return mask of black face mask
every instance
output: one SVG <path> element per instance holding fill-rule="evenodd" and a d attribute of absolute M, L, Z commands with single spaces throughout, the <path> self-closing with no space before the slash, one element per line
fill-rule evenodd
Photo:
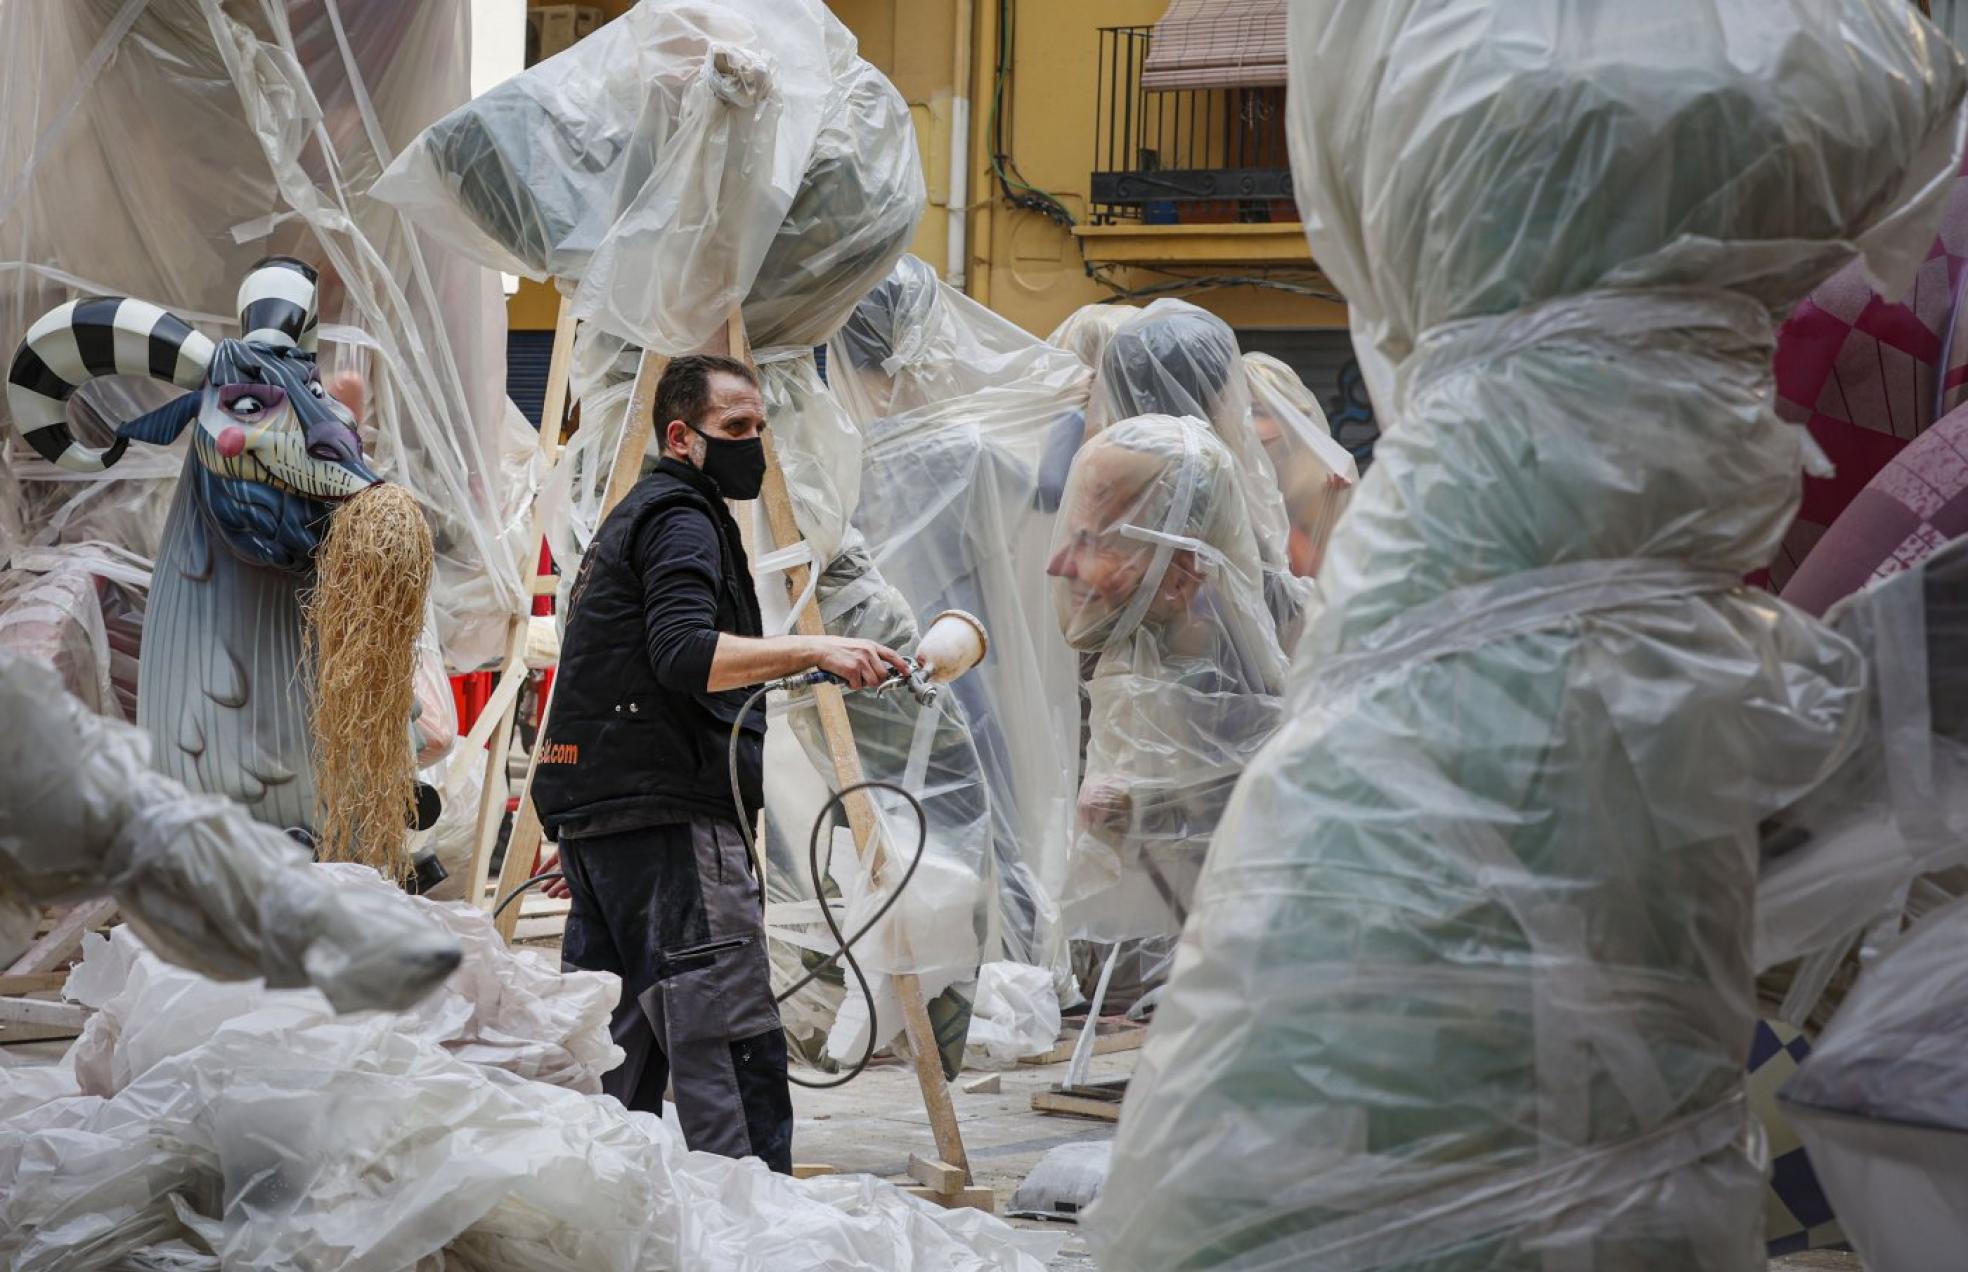
<path fill-rule="evenodd" d="M 713 437 L 690 425 L 685 425 L 706 442 L 706 453 L 699 470 L 714 482 L 725 497 L 740 501 L 751 500 L 759 497 L 766 468 L 766 460 L 762 439 L 758 437 L 738 440 Z"/>

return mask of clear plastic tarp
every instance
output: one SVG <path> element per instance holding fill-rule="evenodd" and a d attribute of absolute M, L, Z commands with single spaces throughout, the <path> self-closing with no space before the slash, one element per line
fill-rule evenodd
<path fill-rule="evenodd" d="M 129 295 L 161 305 L 214 336 L 236 333 L 235 290 L 250 264 L 267 253 L 292 253 L 322 268 L 323 371 L 354 369 L 367 377 L 370 456 L 381 475 L 414 491 L 431 519 L 438 553 L 434 594 L 439 641 L 451 665 L 468 668 L 500 656 L 506 618 L 521 609 L 518 547 L 532 475 L 533 435 L 504 397 L 504 305 L 497 275 L 414 231 L 408 218 L 367 196 L 367 188 L 415 131 L 467 98 L 470 40 L 468 0 L 79 0 L 58 4 L 12 3 L 0 9 L 0 349 L 11 350 L 40 314 L 78 295 Z M 68 474 L 15 446 L 7 463 L 20 488 L 18 520 L 0 547 L 102 541 L 152 557 L 182 452 L 139 448 L 104 475 Z M 169 385 L 104 379 L 84 389 L 72 414 L 85 444 L 102 445 L 104 430 L 168 399 Z"/>
<path fill-rule="evenodd" d="M 1755 957 L 1759 971 L 1805 958 L 1790 979 L 1781 1015 L 1802 1026 L 1847 954 L 1871 955 L 1880 942 L 1898 933 L 1903 918 L 1961 891 L 1961 879 L 1944 873 L 1968 863 L 1968 541 L 1957 540 L 1923 561 L 1836 605 L 1825 621 L 1865 652 L 1871 671 L 1866 735 L 1850 757 L 1824 783 L 1765 823 L 1757 903 Z"/>
<path fill-rule="evenodd" d="M 1247 771 L 1218 831 L 1119 1129 L 1111 1178 L 1087 1220 L 1099 1261 L 1113 1267 L 1393 1269 L 1761 1270 L 1764 1172 L 1741 1081 L 1755 1008 L 1750 968 L 1759 824 L 1832 773 L 1865 737 L 1868 666 L 1854 643 L 1738 581 L 1773 553 L 1798 502 L 1803 440 L 1770 411 L 1774 317 L 1855 254 L 1902 283 L 1918 267 L 1961 149 L 1962 62 L 1952 47 L 1899 0 L 1580 7 L 1560 0 L 1304 0 L 1290 12 L 1289 132 L 1296 188 L 1313 253 L 1348 299 L 1356 349 L 1385 431 L 1319 575 L 1326 603 L 1297 653 L 1289 719 Z"/>
<path fill-rule="evenodd" d="M 580 318 L 570 382 L 582 419 L 545 496 L 549 541 L 568 581 L 595 528 L 643 347 L 672 355 L 725 347 L 725 320 L 739 301 L 801 527 L 822 562 L 839 548 L 855 503 L 860 461 L 856 431 L 822 406 L 800 410 L 823 391 L 810 351 L 836 329 L 905 249 L 927 200 L 907 105 L 885 78 L 858 55 L 854 36 L 817 1 L 718 0 L 717 4 L 640 5 L 564 53 L 525 72 L 432 129 L 378 191 L 432 216 L 438 231 L 481 246 L 481 258 L 554 275 Z M 513 218 L 577 216 L 593 220 L 562 249 L 521 260 L 529 250 Z M 765 68 L 744 98 L 721 97 L 723 62 Z M 445 140 L 469 132 L 485 145 L 454 157 Z M 593 236 L 619 245 L 606 257 L 591 251 Z M 559 213 L 534 206 L 563 194 L 569 202 Z M 698 104 L 682 114 L 670 111 L 678 93 Z M 498 231 L 500 252 L 485 245 L 486 227 Z"/>
<path fill-rule="evenodd" d="M 0 651 L 0 820 L 0 965 L 10 964 L 32 937 L 41 904 L 112 895 L 127 918 L 166 958 L 204 975 L 228 979 L 261 978 L 279 987 L 314 986 L 341 1010 L 410 1006 L 458 965 L 458 945 L 393 887 L 352 888 L 308 866 L 308 854 L 282 832 L 254 821 L 243 809 L 215 796 L 195 794 L 148 766 L 149 739 L 134 727 L 93 714 L 42 664 Z"/>
<path fill-rule="evenodd" d="M 1083 366 L 951 288 L 917 257 L 904 256 L 828 344 L 829 379 L 864 443 L 859 502 L 853 518 L 873 566 L 926 618 L 953 607 L 980 617 L 990 637 L 985 661 L 950 689 L 965 711 L 991 807 L 991 854 L 998 890 L 997 942 L 1008 959 L 1049 966 L 1058 959 L 1055 907 L 1042 880 L 1063 858 L 1071 826 L 1080 746 L 1076 659 L 1057 634 L 1044 575 L 1063 472 L 1047 474 L 1045 465 L 1057 434 L 1080 435 L 1090 376 Z"/>
<path fill-rule="evenodd" d="M 771 1174 L 762 1163 L 686 1151 L 676 1127 L 591 1092 L 598 1065 L 614 1063 L 606 1022 L 620 984 L 605 973 L 556 973 L 536 951 L 510 950 L 476 909 L 419 902 L 461 936 L 472 953 L 445 990 L 414 1012 L 335 1017 L 316 994 L 214 984 L 164 966 L 124 932 L 93 942 L 73 981 L 75 996 L 99 1008 L 60 1066 L 0 1069 L 0 1262 L 17 1272 L 107 1267 L 299 1267 L 367 1272 L 466 1266 L 481 1272 L 736 1272 L 764 1268 L 822 1268 L 879 1272 L 1038 1272 L 1058 1239 L 1018 1231 L 981 1212 L 937 1208 L 865 1175 L 801 1181 Z M 345 866 L 331 868 L 344 886 L 366 886 Z"/>
<path fill-rule="evenodd" d="M 1261 557 L 1253 540 L 1236 459 L 1211 429 L 1193 417 L 1145 416 L 1117 422 L 1086 443 L 1074 460 L 1049 564 L 1057 626 L 1071 648 L 1095 656 L 1085 684 L 1090 701 L 1089 735 L 1074 838 L 1053 886 L 1071 937 L 1102 943 L 1174 936 L 1187 918 L 1210 839 L 1242 770 L 1281 723 L 1286 662 L 1263 594 Z"/>
<path fill-rule="evenodd" d="M 1233 330 L 1220 318 L 1184 300 L 1165 298 L 1155 301 L 1115 329 L 1104 347 L 1094 393 L 1100 424 L 1146 414 L 1188 416 L 1210 424 L 1234 457 L 1263 570 L 1266 601 L 1274 616 L 1281 645 L 1293 649 L 1312 593 L 1310 582 L 1291 573 L 1288 562 L 1289 521 L 1279 477 L 1253 411 L 1252 389 Z M 1267 393 L 1263 422 L 1278 429 L 1277 452 L 1314 445 L 1324 423 L 1303 417 L 1277 393 Z"/>

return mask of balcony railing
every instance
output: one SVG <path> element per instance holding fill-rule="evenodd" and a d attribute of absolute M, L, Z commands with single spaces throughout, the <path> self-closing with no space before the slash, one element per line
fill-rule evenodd
<path fill-rule="evenodd" d="M 1296 221 L 1284 125 L 1284 87 L 1146 91 L 1140 77 L 1154 28 L 1147 26 L 1100 28 L 1094 160 L 1089 211 L 1097 224 L 1136 219 L 1150 224 Z"/>

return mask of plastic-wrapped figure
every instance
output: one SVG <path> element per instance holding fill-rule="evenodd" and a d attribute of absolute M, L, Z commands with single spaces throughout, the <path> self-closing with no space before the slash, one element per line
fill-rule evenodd
<path fill-rule="evenodd" d="M 392 890 L 350 890 L 308 863 L 306 851 L 226 800 L 188 790 L 147 764 L 147 740 L 137 728 L 90 713 L 38 663 L 0 652 L 0 808 L 0 963 L 11 962 L 33 936 L 38 905 L 110 894 L 147 944 L 168 961 L 220 980 L 262 979 L 274 989 L 314 985 L 340 1010 L 403 1009 L 423 998 L 460 964 L 459 945 Z"/>
<path fill-rule="evenodd" d="M 1292 575 L 1303 578 L 1316 577 L 1336 522 L 1358 482 L 1358 464 L 1349 452 L 1332 439 L 1325 413 L 1309 390 L 1290 367 L 1271 355 L 1250 351 L 1242 359 L 1251 391 L 1253 426 L 1276 475 L 1288 519 L 1287 559 Z"/>
<path fill-rule="evenodd" d="M 1262 576 L 1235 459 L 1210 429 L 1192 418 L 1144 416 L 1119 422 L 1093 438 L 1076 456 L 1049 566 L 1059 627 L 1072 648 L 1097 655 L 1086 687 L 1091 701 L 1090 738 L 1078 801 L 1078 828 L 1058 887 L 1065 925 L 1079 939 L 1105 943 L 1174 936 L 1187 916 L 1210 838 L 1244 766 L 1280 724 L 1285 663 L 1263 595 Z M 1150 947 L 1147 966 L 1129 971 L 1153 982 L 1166 942 Z"/>
<path fill-rule="evenodd" d="M 1290 525 L 1276 475 L 1253 421 L 1251 393 L 1234 333 L 1223 320 L 1185 301 L 1165 298 L 1154 302 L 1116 330 L 1105 346 L 1094 392 L 1106 419 L 1115 420 L 1145 414 L 1189 416 L 1210 424 L 1234 456 L 1263 569 L 1265 598 L 1274 616 L 1282 646 L 1293 647 L 1311 586 L 1290 574 L 1286 551 Z"/>
<path fill-rule="evenodd" d="M 305 693 L 298 690 L 309 662 L 299 604 L 331 509 L 380 480 L 364 462 L 350 410 L 324 392 L 314 360 L 316 273 L 300 261 L 276 257 L 260 262 L 239 287 L 242 338 L 215 343 L 174 315 L 144 301 L 113 297 L 69 302 L 32 326 L 8 373 L 8 401 L 16 428 L 37 453 L 68 469 L 93 472 L 116 462 L 132 440 L 164 446 L 195 425 L 155 569 L 142 646 L 138 723 L 153 738 L 153 764 L 193 789 L 227 795 L 273 826 L 311 826 L 316 806 Z M 112 446 L 94 451 L 75 441 L 63 416 L 68 397 L 91 377 L 119 374 L 157 377 L 193 391 L 121 427 Z"/>
<path fill-rule="evenodd" d="M 1775 316 L 1855 254 L 1884 279 L 1912 276 L 1963 143 L 1961 55 L 1899 0 L 1757 5 L 1667 0 L 1640 8 L 1543 0 L 1303 0 L 1291 10 L 1290 136 L 1296 189 L 1314 254 L 1345 295 L 1365 376 L 1387 427 L 1319 575 L 1326 602 L 1298 652 L 1290 717 L 1246 772 L 1217 833 L 1119 1129 L 1110 1179 L 1087 1222 L 1101 1264 L 1146 1272 L 1191 1267 L 1505 1272 L 1763 1269 L 1763 1164 L 1741 1084 L 1755 1006 L 1751 976 L 1760 824 L 1832 773 L 1864 738 L 1868 666 L 1853 642 L 1739 581 L 1773 554 L 1798 502 L 1803 444 L 1771 410 Z"/>
<path fill-rule="evenodd" d="M 883 574 L 921 614 L 955 607 L 980 616 L 991 634 L 991 656 L 953 689 L 965 709 L 991 799 L 1000 943 L 1008 958 L 1047 966 L 1055 961 L 1055 913 L 1039 879 L 1064 853 L 1077 770 L 1076 673 L 1072 654 L 1057 637 L 1043 573 L 1063 468 L 1049 499 L 1042 490 L 1044 457 L 1058 429 L 1080 432 L 1089 376 L 1073 359 L 1024 333 L 940 281 L 923 261 L 906 255 L 829 343 L 830 373 L 866 444 L 855 522 Z"/>

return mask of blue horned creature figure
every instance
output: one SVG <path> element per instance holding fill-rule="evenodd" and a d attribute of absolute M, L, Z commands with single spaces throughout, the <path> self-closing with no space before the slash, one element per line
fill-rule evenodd
<path fill-rule="evenodd" d="M 97 472 L 115 463 L 132 441 L 168 446 L 190 425 L 193 435 L 155 565 L 140 659 L 138 723 L 152 738 L 152 765 L 194 789 L 226 795 L 267 823 L 308 833 L 315 813 L 315 782 L 310 756 L 309 700 L 314 681 L 300 598 L 314 581 L 314 559 L 335 506 L 381 481 L 364 461 L 352 413 L 323 389 L 316 363 L 317 274 L 298 259 L 271 256 L 253 267 L 238 290 L 243 337 L 214 342 L 174 314 L 138 299 L 107 297 L 63 303 L 33 324 L 10 365 L 6 396 L 16 429 L 37 454 L 71 472 Z M 87 380 L 115 375 L 155 377 L 187 390 L 183 397 L 121 426 L 112 445 L 98 450 L 78 443 L 66 422 L 67 400 Z"/>

